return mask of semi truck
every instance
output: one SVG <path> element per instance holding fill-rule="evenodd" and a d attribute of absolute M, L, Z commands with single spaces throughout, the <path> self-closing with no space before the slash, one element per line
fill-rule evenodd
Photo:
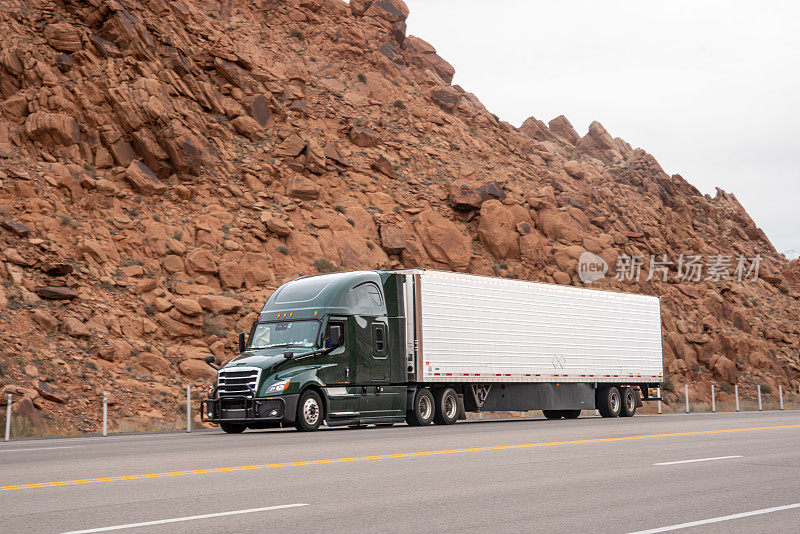
<path fill-rule="evenodd" d="M 446 426 L 466 417 L 466 412 L 542 410 L 546 419 L 577 419 L 583 410 L 596 410 L 604 417 L 631 417 L 661 383 L 663 374 L 660 298 L 652 296 L 424 269 L 330 273 L 296 278 L 273 291 L 248 334 L 239 333 L 239 355 L 219 368 L 211 355 L 205 360 L 219 372 L 216 384 L 201 404 L 201 420 L 218 424 L 227 433 L 280 426 L 294 426 L 301 431 L 315 431 L 324 423 L 330 426 L 391 425 L 404 422 L 416 427 L 432 423 Z"/>

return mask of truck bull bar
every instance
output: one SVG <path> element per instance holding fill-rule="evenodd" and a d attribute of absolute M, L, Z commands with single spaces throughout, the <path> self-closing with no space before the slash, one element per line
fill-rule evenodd
<path fill-rule="evenodd" d="M 200 415 L 203 422 L 219 423 L 223 422 L 240 423 L 273 422 L 283 421 L 294 422 L 298 395 L 291 395 L 272 397 L 255 398 L 242 395 L 235 396 L 224 396 L 217 398 L 207 398 L 202 400 L 200 406 Z"/>

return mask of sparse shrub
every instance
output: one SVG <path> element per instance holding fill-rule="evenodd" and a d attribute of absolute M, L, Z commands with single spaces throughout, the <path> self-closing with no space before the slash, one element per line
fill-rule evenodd
<path fill-rule="evenodd" d="M 147 315 L 154 315 L 156 312 L 155 308 L 151 305 L 145 305 L 143 309 Z"/>
<path fill-rule="evenodd" d="M 183 233 L 181 230 L 177 230 L 173 232 L 172 233 L 170 236 L 172 238 L 179 241 L 181 240 L 184 234 Z"/>
<path fill-rule="evenodd" d="M 230 232 L 231 227 L 228 223 L 221 225 L 221 230 L 226 234 Z"/>
<path fill-rule="evenodd" d="M 399 109 L 403 110 L 407 108 L 402 100 L 395 100 L 392 104 L 392 106 L 398 109 Z"/>
<path fill-rule="evenodd" d="M 371 250 L 373 249 L 375 245 L 374 244 L 372 241 L 367 240 L 366 243 L 367 248 Z"/>
<path fill-rule="evenodd" d="M 346 218 L 347 222 L 352 226 L 355 227 L 356 223 L 355 222 L 352 218 Z"/>
<path fill-rule="evenodd" d="M 333 263 L 327 259 L 323 258 L 320 258 L 314 261 L 314 266 L 319 273 L 327 273 L 337 271 Z"/>
<path fill-rule="evenodd" d="M 216 336 L 220 338 L 225 338 L 227 332 L 224 326 L 223 318 L 215 315 L 207 315 L 203 317 L 202 331 L 205 336 Z"/>
<path fill-rule="evenodd" d="M 284 245 L 281 245 L 277 247 L 277 251 L 285 255 L 289 255 L 289 251 L 290 252 L 288 247 Z"/>
<path fill-rule="evenodd" d="M 733 393 L 734 389 L 732 385 L 727 382 L 723 382 L 717 385 L 717 386 L 719 390 L 725 393 Z"/>
<path fill-rule="evenodd" d="M 787 294 L 789 293 L 789 289 L 785 286 L 784 287 L 783 285 L 778 288 L 781 294 Z"/>
<path fill-rule="evenodd" d="M 762 394 L 771 394 L 772 392 L 772 390 L 770 386 L 766 384 L 762 384 L 764 385 L 761 385 L 761 390 Z"/>
<path fill-rule="evenodd" d="M 334 208 L 335 211 L 339 213 L 344 214 L 345 212 L 345 207 L 341 205 L 336 205 Z"/>
<path fill-rule="evenodd" d="M 155 220 L 157 222 L 161 222 L 161 215 L 159 214 L 154 214 L 153 216 L 153 220 Z"/>
<path fill-rule="evenodd" d="M 366 83 L 366 78 L 365 74 L 361 73 L 360 72 L 357 76 L 358 81 L 364 83 Z"/>
<path fill-rule="evenodd" d="M 668 376 L 667 378 L 665 378 L 661 385 L 662 390 L 664 391 L 673 392 L 674 390 L 674 385 L 672 381 Z"/>
<path fill-rule="evenodd" d="M 305 40 L 306 36 L 305 35 L 301 30 L 295 29 L 291 31 L 289 35 L 294 38 L 296 38 L 300 40 Z"/>

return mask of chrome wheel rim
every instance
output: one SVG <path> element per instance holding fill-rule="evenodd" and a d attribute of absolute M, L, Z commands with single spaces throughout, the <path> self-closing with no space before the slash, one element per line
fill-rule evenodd
<path fill-rule="evenodd" d="M 449 395 L 445 397 L 444 404 L 444 410 L 447 418 L 452 419 L 456 416 L 457 410 L 457 404 L 456 400 L 453 395 Z"/>
<path fill-rule="evenodd" d="M 635 404 L 633 394 L 627 394 L 625 399 L 626 409 L 628 412 L 632 412 L 634 408 Z"/>
<path fill-rule="evenodd" d="M 427 395 L 421 395 L 419 402 L 419 409 L 420 417 L 424 420 L 428 420 L 431 416 L 433 407 L 431 401 Z"/>
<path fill-rule="evenodd" d="M 303 406 L 303 415 L 306 422 L 307 423 L 312 426 L 317 424 L 320 414 L 319 405 L 315 398 L 308 398 L 305 402 Z"/>
<path fill-rule="evenodd" d="M 610 405 L 611 411 L 615 413 L 619 410 L 620 403 L 619 394 L 618 392 L 613 392 L 610 399 Z"/>

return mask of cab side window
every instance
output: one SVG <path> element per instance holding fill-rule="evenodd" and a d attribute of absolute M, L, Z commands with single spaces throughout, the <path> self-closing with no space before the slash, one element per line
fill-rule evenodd
<path fill-rule="evenodd" d="M 332 321 L 327 325 L 323 339 L 322 348 L 333 348 L 343 346 L 345 345 L 345 326 L 343 322 L 336 321 Z M 340 338 L 338 344 L 336 345 L 333 344 L 331 336 L 331 326 L 338 326 L 340 331 Z"/>
<path fill-rule="evenodd" d="M 354 287 L 349 292 L 350 304 L 357 313 L 363 315 L 385 315 L 385 310 L 384 303 L 381 292 L 377 285 L 371 282 L 367 282 Z"/>

